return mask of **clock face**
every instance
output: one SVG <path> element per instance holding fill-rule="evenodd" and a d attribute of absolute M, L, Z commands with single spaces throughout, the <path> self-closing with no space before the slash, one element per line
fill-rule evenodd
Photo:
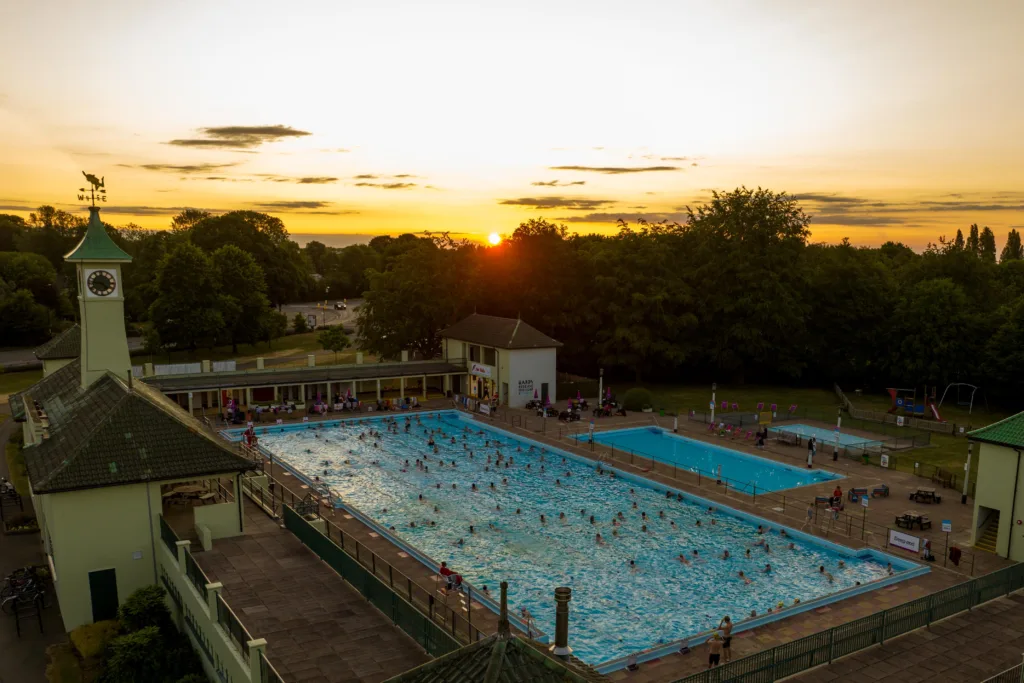
<path fill-rule="evenodd" d="M 113 293 L 116 288 L 116 282 L 114 276 L 110 272 L 103 270 L 97 270 L 92 272 L 88 275 L 86 283 L 89 290 L 96 296 L 107 296 Z"/>

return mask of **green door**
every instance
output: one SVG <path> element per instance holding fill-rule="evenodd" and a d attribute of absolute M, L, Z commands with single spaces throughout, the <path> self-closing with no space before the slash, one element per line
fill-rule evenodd
<path fill-rule="evenodd" d="M 116 573 L 114 569 L 108 569 L 89 572 L 89 581 L 93 618 L 94 622 L 116 618 L 118 607 L 118 599 L 116 579 Z"/>

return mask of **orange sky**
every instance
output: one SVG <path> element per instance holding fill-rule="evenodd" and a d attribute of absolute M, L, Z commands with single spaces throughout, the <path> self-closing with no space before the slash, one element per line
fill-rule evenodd
<path fill-rule="evenodd" d="M 292 232 L 372 234 L 445 230 L 477 236 L 511 232 L 520 221 L 536 216 L 565 222 L 579 232 L 613 230 L 616 217 L 682 220 L 684 207 L 707 196 L 709 190 L 758 185 L 798 195 L 813 218 L 813 239 L 873 244 L 896 238 L 917 248 L 975 222 L 993 228 L 1000 245 L 1010 227 L 1024 228 L 1024 105 L 1023 2 L 1015 1 L 798 2 L 794 1 L 653 2 L 337 3 L 218 2 L 130 3 L 126 1 L 68 4 L 43 0 L 3 10 L 0 34 L 0 212 L 23 214 L 43 203 L 78 212 L 82 169 L 107 178 L 107 221 L 161 229 L 181 207 L 260 210 L 280 216 Z"/>

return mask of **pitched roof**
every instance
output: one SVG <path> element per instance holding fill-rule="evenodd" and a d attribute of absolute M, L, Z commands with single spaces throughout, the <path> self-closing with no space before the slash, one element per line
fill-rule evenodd
<path fill-rule="evenodd" d="M 157 391 L 137 381 L 130 386 L 109 371 L 84 390 L 80 387 L 80 361 L 73 361 L 25 392 L 25 399 L 37 401 L 45 412 L 49 424 L 46 438 L 41 443 L 25 448 L 25 458 L 30 482 L 35 493 L 49 493 L 153 481 L 239 472 L 251 468 L 251 463 L 205 431 L 198 422 Z M 74 375 L 74 385 L 70 383 L 69 372 Z"/>
<path fill-rule="evenodd" d="M 93 260 L 122 261 L 127 262 L 132 260 L 130 255 L 123 251 L 112 239 L 106 231 L 99 217 L 100 207 L 91 206 L 89 219 L 86 231 L 83 237 L 76 247 L 64 257 L 65 261 L 82 261 Z"/>
<path fill-rule="evenodd" d="M 81 346 L 81 325 L 75 324 L 32 351 L 38 360 L 52 360 L 74 358 L 79 357 Z"/>
<path fill-rule="evenodd" d="M 1024 448 L 1024 412 L 1022 412 L 987 426 L 969 432 L 967 436 L 971 440 L 1005 446 L 1013 448 Z"/>
<path fill-rule="evenodd" d="M 567 662 L 549 655 L 543 645 L 511 633 L 507 613 L 507 583 L 501 582 L 501 609 L 497 633 L 389 679 L 384 683 L 607 683 L 608 679 L 575 658 Z"/>
<path fill-rule="evenodd" d="M 474 313 L 466 318 L 441 331 L 442 337 L 475 343 L 498 348 L 513 349 L 550 348 L 562 347 L 562 343 L 544 334 L 530 325 L 519 319 L 505 318 Z"/>
<path fill-rule="evenodd" d="M 56 416 L 63 412 L 63 408 L 75 395 L 81 391 L 81 362 L 78 358 L 45 377 L 35 384 L 18 394 L 12 394 L 9 398 L 9 404 L 16 420 L 24 420 L 26 408 L 26 402 L 39 402 L 41 406 L 45 403 L 50 408 L 44 407 L 48 414 L 51 408 Z"/>

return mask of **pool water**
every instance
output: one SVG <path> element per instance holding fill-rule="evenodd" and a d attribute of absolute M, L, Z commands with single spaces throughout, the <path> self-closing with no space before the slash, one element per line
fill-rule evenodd
<path fill-rule="evenodd" d="M 297 426 L 258 431 L 261 445 L 309 480 L 318 475 L 347 504 L 392 530 L 392 535 L 439 561 L 445 561 L 479 590 L 485 585 L 494 596 L 501 580 L 509 581 L 510 610 L 528 609 L 543 632 L 554 634 L 554 588 L 571 586 L 570 645 L 582 660 L 595 664 L 708 630 L 726 613 L 738 622 L 755 609 L 760 616 L 780 602 L 805 601 L 887 576 L 887 560 L 900 573 L 917 566 L 873 551 L 870 557 L 793 532 L 794 549 L 774 530 L 759 536 L 756 523 L 724 507 L 710 512 L 704 503 L 667 497 L 650 482 L 600 474 L 589 461 L 526 441 L 453 411 L 328 423 L 320 428 Z M 690 566 L 681 565 L 676 556 L 697 551 L 700 557 Z M 833 584 L 816 571 L 822 565 L 835 576 Z M 388 430 L 386 419 L 397 419 L 397 433 Z M 736 574 L 742 569 L 753 581 L 748 585 Z M 621 511 L 624 519 L 616 527 L 611 520 Z M 432 432 L 439 453 L 427 445 Z M 763 538 L 772 552 L 754 544 Z M 594 539 L 598 531 L 606 541 L 600 545 Z M 505 457 L 500 466 L 495 462 L 499 451 Z M 759 573 L 770 562 L 771 574 Z M 734 557 L 720 559 L 727 548 Z M 427 469 L 415 466 L 420 458 Z"/>
<path fill-rule="evenodd" d="M 839 479 L 842 475 L 820 469 L 810 469 L 792 466 L 702 441 L 687 438 L 657 427 L 640 427 L 594 433 L 594 441 L 626 452 L 630 452 L 695 472 L 699 470 L 705 476 L 714 476 L 721 465 L 721 477 L 728 480 L 730 486 L 748 493 L 759 492 L 774 491 Z M 580 435 L 580 439 L 587 439 L 587 435 Z"/>
<path fill-rule="evenodd" d="M 809 438 L 814 437 L 823 448 L 836 443 L 836 431 L 804 424 L 790 424 L 786 423 L 769 429 L 774 432 L 788 432 Z M 857 446 L 866 447 L 879 444 L 882 442 L 840 432 L 838 436 L 840 446 Z"/>

